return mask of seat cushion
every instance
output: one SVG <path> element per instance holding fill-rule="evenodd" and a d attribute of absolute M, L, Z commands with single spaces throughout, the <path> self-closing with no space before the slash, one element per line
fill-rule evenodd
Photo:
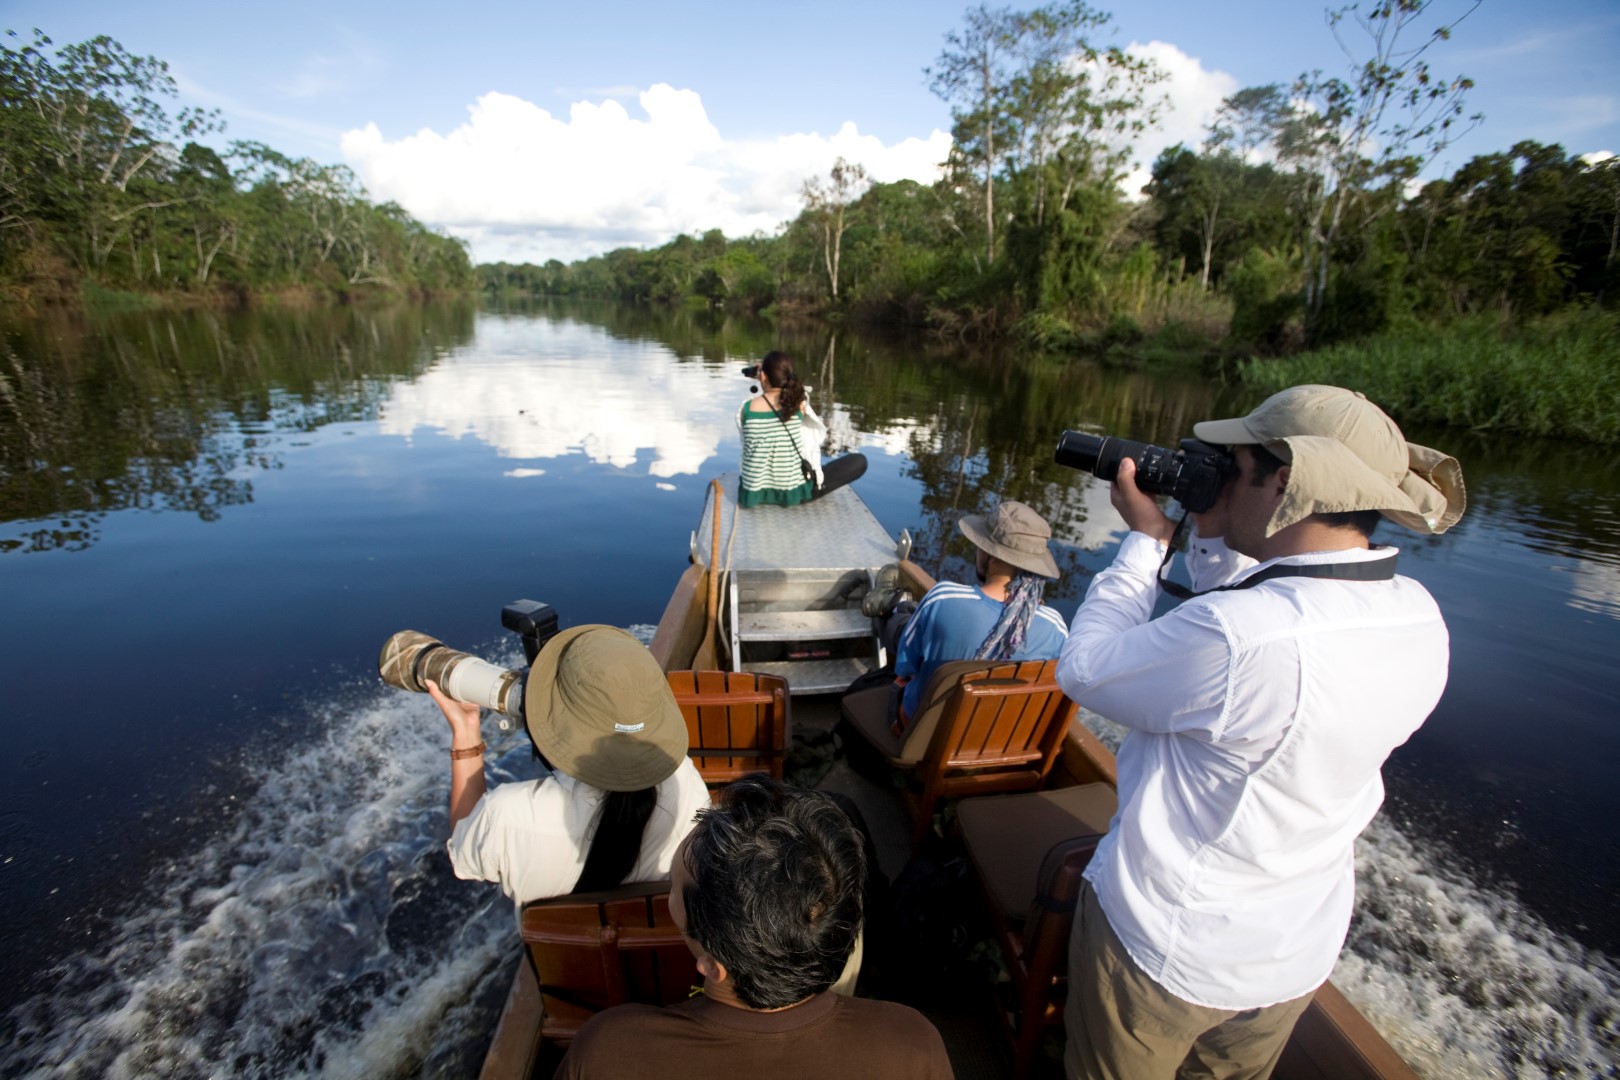
<path fill-rule="evenodd" d="M 1118 803 L 1115 791 L 1109 784 L 1097 783 L 1030 793 L 962 799 L 957 808 L 958 821 L 970 858 L 1004 916 L 1017 920 L 1025 917 L 1034 900 L 1039 869 L 1048 850 L 1066 838 L 1105 834 Z"/>
<path fill-rule="evenodd" d="M 842 715 L 852 728 L 894 765 L 900 765 L 901 738 L 893 734 L 891 727 L 892 717 L 889 712 L 891 689 L 885 685 L 844 695 L 841 703 Z"/>

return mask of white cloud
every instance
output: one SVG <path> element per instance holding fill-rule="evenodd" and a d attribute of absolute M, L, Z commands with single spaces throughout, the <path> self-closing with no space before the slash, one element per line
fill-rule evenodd
<path fill-rule="evenodd" d="M 1156 40 L 1144 44 L 1132 43 L 1126 50 L 1134 56 L 1152 61 L 1166 74 L 1166 80 L 1150 88 L 1150 96 L 1162 96 L 1167 99 L 1160 112 L 1160 123 L 1142 134 L 1132 148 L 1132 168 L 1120 185 L 1128 198 L 1142 199 L 1141 188 L 1151 180 L 1151 164 L 1164 149 L 1180 143 L 1197 150 L 1207 135 L 1206 129 L 1223 100 L 1242 88 L 1235 77 L 1223 71 L 1206 69 L 1200 59 L 1189 55 L 1176 45 Z"/>
<path fill-rule="evenodd" d="M 875 181 L 935 180 L 951 146 L 948 132 L 937 130 L 890 145 L 847 122 L 831 135 L 796 133 L 771 138 L 729 139 L 711 123 L 698 93 L 661 83 L 636 93 L 640 116 L 614 98 L 628 95 L 623 87 L 597 91 L 599 101 L 575 100 L 561 116 L 519 97 L 496 92 L 484 94 L 469 109 L 468 121 L 446 134 L 428 128 L 391 141 L 372 123 L 341 136 L 342 153 L 376 200 L 395 200 L 417 217 L 470 241 L 477 261 L 569 261 L 623 246 L 654 247 L 679 234 L 718 228 L 731 237 L 774 232 L 801 210 L 800 187 L 809 176 L 824 175 L 838 156 L 863 164 Z M 1206 66 L 1176 45 L 1156 40 L 1129 46 L 1131 54 L 1153 61 L 1168 77 L 1149 92 L 1166 99 L 1158 124 L 1133 142 L 1131 170 L 1121 185 L 1127 197 L 1139 198 L 1157 154 L 1178 142 L 1197 148 L 1221 101 L 1241 88 L 1233 75 Z"/>
<path fill-rule="evenodd" d="M 808 176 L 826 172 L 838 156 L 863 164 L 874 179 L 887 182 L 908 178 L 931 183 L 949 150 L 949 135 L 941 131 L 888 146 L 848 122 L 830 137 L 808 132 L 763 140 L 728 140 L 709 120 L 698 93 L 659 83 L 638 94 L 642 117 L 633 116 L 616 100 L 574 102 L 563 118 L 520 98 L 496 92 L 485 94 L 470 108 L 468 121 L 446 135 L 427 129 L 396 140 L 386 140 L 374 123 L 344 133 L 341 151 L 376 200 L 395 200 L 417 217 L 471 240 L 476 259 L 572 259 L 622 246 L 660 245 L 678 233 L 720 228 L 730 237 L 773 231 L 800 210 L 799 188 Z"/>

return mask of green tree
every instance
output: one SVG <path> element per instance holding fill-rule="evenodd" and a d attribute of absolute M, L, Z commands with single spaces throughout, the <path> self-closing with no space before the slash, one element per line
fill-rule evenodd
<path fill-rule="evenodd" d="M 982 4 L 965 12 L 963 28 L 946 34 L 946 46 L 932 67 L 925 69 L 932 91 L 952 106 L 953 124 L 952 170 L 970 175 L 976 167 L 981 178 L 985 265 L 993 264 L 996 255 L 995 178 L 1000 160 L 997 133 L 1000 120 L 998 100 L 1012 76 L 1013 55 L 1019 31 L 1017 15 L 1007 8 L 994 9 Z"/>
<path fill-rule="evenodd" d="M 1165 258 L 1198 268 L 1200 286 L 1207 289 L 1217 285 L 1226 269 L 1255 245 L 1279 251 L 1288 245 L 1287 196 L 1284 181 L 1270 164 L 1245 164 L 1238 155 L 1226 149 L 1198 154 L 1179 145 L 1165 150 L 1154 163 L 1151 181 L 1145 188 L 1157 213 L 1151 230 L 1156 246 Z"/>
<path fill-rule="evenodd" d="M 47 231 L 61 237 L 85 269 L 103 269 L 116 246 L 130 238 L 130 230 L 150 211 L 169 205 L 171 194 L 160 184 L 177 156 L 171 138 L 191 138 L 219 128 L 218 113 L 184 107 L 172 117 L 163 102 L 179 93 L 164 61 L 135 55 L 105 35 L 47 52 L 52 39 L 36 29 L 32 42 L 20 48 L 0 44 L 0 188 L 7 192 L 6 217 L 36 241 Z"/>
<path fill-rule="evenodd" d="M 196 285 L 207 286 L 216 259 L 222 250 L 235 243 L 239 231 L 238 200 L 233 178 L 227 165 L 214 150 L 196 143 L 188 143 L 182 152 L 172 181 L 180 201 L 171 219 L 191 242 L 193 256 L 192 275 Z"/>
<path fill-rule="evenodd" d="M 1352 223 L 1365 229 L 1397 201 L 1375 198 L 1378 190 L 1410 180 L 1480 116 L 1465 117 L 1464 102 L 1473 81 L 1466 77 L 1438 78 L 1429 68 L 1428 51 L 1451 38 L 1454 27 L 1478 7 L 1480 0 L 1472 0 L 1453 21 L 1430 30 L 1415 47 L 1409 41 L 1435 5 L 1435 0 L 1378 0 L 1365 9 L 1355 3 L 1328 13 L 1328 24 L 1348 57 L 1358 53 L 1342 34 L 1348 25 L 1359 28 L 1365 36 L 1366 59 L 1354 64 L 1350 79 L 1327 76 L 1320 71 L 1303 74 L 1295 82 L 1275 139 L 1279 160 L 1294 169 L 1297 183 L 1295 209 L 1304 268 L 1302 295 L 1309 336 L 1313 336 L 1328 298 L 1330 272 Z"/>
<path fill-rule="evenodd" d="M 1112 18 L 1079 0 L 1063 0 L 1026 12 L 977 6 L 965 12 L 963 29 L 947 34 L 945 49 L 927 71 L 933 91 L 952 106 L 954 144 L 951 167 L 958 176 L 978 175 L 982 197 L 986 266 L 996 262 L 996 185 L 1003 181 L 1015 191 L 1015 213 L 1029 218 L 1037 231 L 1044 229 L 1050 214 L 1061 213 L 1081 185 L 1117 182 L 1131 139 L 1152 122 L 1158 104 L 1147 99 L 1148 88 L 1163 76 L 1149 62 L 1130 56 L 1121 47 L 1094 45 L 1093 36 L 1109 28 Z"/>
<path fill-rule="evenodd" d="M 846 217 L 850 206 L 864 190 L 868 179 L 864 167 L 857 163 L 849 163 L 841 155 L 835 161 L 826 180 L 816 176 L 806 180 L 801 191 L 807 211 L 818 222 L 821 239 L 821 252 L 830 297 L 835 304 L 839 296 L 839 273 L 843 238 L 847 225 Z"/>

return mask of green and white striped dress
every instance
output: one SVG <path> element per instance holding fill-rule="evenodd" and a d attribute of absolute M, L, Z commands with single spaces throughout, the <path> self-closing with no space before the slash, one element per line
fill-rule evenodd
<path fill-rule="evenodd" d="M 774 411 L 758 412 L 746 407 L 743 411 L 741 470 L 737 505 L 745 508 L 763 504 L 791 506 L 808 500 L 814 492 L 813 482 L 805 479 L 800 466 L 801 458 L 798 448 L 803 438 L 800 418 L 797 412 L 783 422 Z"/>

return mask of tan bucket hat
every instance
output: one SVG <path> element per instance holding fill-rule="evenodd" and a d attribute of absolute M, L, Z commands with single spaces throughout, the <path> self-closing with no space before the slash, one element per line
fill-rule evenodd
<path fill-rule="evenodd" d="M 664 674 L 648 650 L 628 632 L 607 625 L 585 625 L 564 630 L 543 647 L 528 674 L 524 698 L 527 728 L 536 747 L 559 771 L 607 791 L 633 791 L 655 786 L 672 775 L 687 754 L 689 744 L 686 724 Z"/>
<path fill-rule="evenodd" d="M 1051 530 L 1046 520 L 1024 503 L 1005 499 L 988 515 L 967 515 L 959 520 L 958 525 L 963 534 L 977 546 L 991 555 L 1023 570 L 1053 579 L 1059 576 L 1057 567 L 1048 547 Z"/>
<path fill-rule="evenodd" d="M 1407 442 L 1393 420 L 1360 392 L 1324 385 L 1300 385 L 1274 394 L 1245 417 L 1197 423 L 1192 431 L 1199 440 L 1222 445 L 1262 445 L 1290 464 L 1290 477 L 1283 498 L 1267 527 L 1267 537 L 1313 514 L 1376 509 L 1393 522 L 1419 533 L 1440 534 L 1457 522 L 1465 511 L 1466 497 L 1461 468 L 1457 460 L 1438 451 Z"/>

